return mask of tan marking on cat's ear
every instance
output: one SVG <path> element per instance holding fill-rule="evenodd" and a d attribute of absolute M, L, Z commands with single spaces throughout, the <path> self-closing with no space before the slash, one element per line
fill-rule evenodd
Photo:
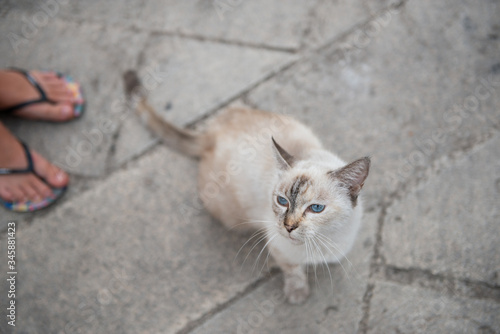
<path fill-rule="evenodd" d="M 274 150 L 275 154 L 274 154 L 278 163 L 279 168 L 284 171 L 290 169 L 293 163 L 294 163 L 294 159 L 292 155 L 291 155 L 284 149 L 275 141 L 274 137 L 272 137 L 272 141 L 274 145 Z"/>
<path fill-rule="evenodd" d="M 360 192 L 369 173 L 371 159 L 368 157 L 364 157 L 353 162 L 345 166 L 338 170 L 327 173 L 340 181 L 342 185 L 346 187 L 349 191 L 350 196 L 353 207 L 355 207 L 357 203 L 357 199 Z"/>

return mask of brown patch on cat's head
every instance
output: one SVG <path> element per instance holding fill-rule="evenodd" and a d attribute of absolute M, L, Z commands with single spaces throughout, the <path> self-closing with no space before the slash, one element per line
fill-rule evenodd
<path fill-rule="evenodd" d="M 358 196 L 369 171 L 370 158 L 363 158 L 333 171 L 324 165 L 299 160 L 294 166 L 280 174 L 278 183 L 274 192 L 273 210 L 276 216 L 276 227 L 279 234 L 296 244 L 304 243 L 312 239 L 327 236 L 332 240 L 343 235 L 345 231 L 356 230 L 356 225 L 350 227 L 352 217 L 357 217 L 359 204 Z M 278 196 L 284 197 L 287 201 L 286 205 L 282 205 L 278 200 Z M 315 211 L 314 206 L 321 206 L 320 210 Z"/>
<path fill-rule="evenodd" d="M 297 199 L 298 195 L 303 193 L 306 192 L 309 187 L 311 183 L 311 181 L 308 176 L 304 175 L 299 175 L 295 180 L 293 184 L 290 188 L 288 192 L 290 203 L 290 209 L 292 212 L 295 210 L 297 203 Z"/>
<path fill-rule="evenodd" d="M 305 214 L 302 209 L 305 200 L 304 196 L 308 191 L 312 185 L 312 180 L 307 174 L 298 174 L 291 177 L 288 181 L 284 182 L 278 190 L 281 195 L 275 194 L 275 197 L 272 209 L 276 215 L 281 227 L 286 229 L 289 233 L 298 228 L 305 218 Z M 286 209 L 277 202 L 277 196 L 282 196 L 286 197 L 288 202 Z"/>

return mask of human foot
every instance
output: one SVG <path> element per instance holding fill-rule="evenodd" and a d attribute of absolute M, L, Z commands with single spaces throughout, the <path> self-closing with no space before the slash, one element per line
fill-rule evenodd
<path fill-rule="evenodd" d="M 83 103 L 83 99 L 79 93 L 79 86 L 75 83 L 67 82 L 65 77 L 60 77 L 54 72 L 30 71 L 29 74 L 40 87 L 46 95 L 46 98 L 55 103 L 45 102 L 41 102 L 28 105 L 12 112 L 13 115 L 29 119 L 53 121 L 66 121 L 78 116 Z M 13 70 L 2 70 L 0 73 L 0 110 L 9 108 L 20 104 L 29 101 L 37 100 L 41 98 L 41 94 L 25 75 Z"/>
<path fill-rule="evenodd" d="M 21 143 L 0 123 L 0 198 L 5 206 L 16 211 L 31 211 L 46 206 L 55 200 L 69 181 L 68 175 L 57 167 L 51 164 L 40 155 L 32 150 L 30 150 L 33 161 L 33 165 L 35 173 L 26 173 L 1 175 L 2 169 L 25 169 L 29 164 L 25 152 Z M 15 210 L 16 207 L 22 209 L 20 210 Z"/>

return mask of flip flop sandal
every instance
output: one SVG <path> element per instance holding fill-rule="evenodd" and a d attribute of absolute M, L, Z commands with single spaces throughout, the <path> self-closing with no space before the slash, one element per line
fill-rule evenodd
<path fill-rule="evenodd" d="M 26 78 L 39 93 L 40 94 L 40 98 L 33 100 L 23 102 L 17 105 L 0 110 L 0 113 L 11 113 L 21 108 L 25 107 L 29 105 L 40 103 L 45 103 L 56 104 L 57 102 L 50 100 L 47 96 L 45 92 L 42 88 L 30 74 L 26 71 L 22 69 L 14 68 L 10 68 L 10 70 L 17 72 L 25 76 Z M 68 87 L 73 94 L 74 98 L 83 100 L 83 92 L 81 86 L 70 76 L 57 73 L 58 77 L 64 79 Z M 80 104 L 74 104 L 74 118 L 78 118 L 83 114 L 85 107 L 85 101 Z"/>
<path fill-rule="evenodd" d="M 9 202 L 4 200 L 0 198 L 0 204 L 4 206 L 6 209 L 17 212 L 31 212 L 39 210 L 47 207 L 53 203 L 62 196 L 67 188 L 67 186 L 60 188 L 55 188 L 49 186 L 54 194 L 37 202 L 33 202 L 29 201 L 25 202 Z M 32 173 L 41 179 L 44 183 L 48 184 L 44 178 L 37 174 L 34 168 L 33 159 L 28 147 L 25 143 L 21 142 L 23 148 L 25 152 L 27 161 L 28 163 L 28 167 L 24 169 L 16 169 L 0 168 L 0 175 L 23 174 Z"/>

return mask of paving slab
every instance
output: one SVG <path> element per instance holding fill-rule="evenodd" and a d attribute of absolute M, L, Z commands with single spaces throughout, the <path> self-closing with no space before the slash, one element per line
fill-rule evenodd
<path fill-rule="evenodd" d="M 423 333 L 427 334 L 438 333 L 475 333 L 479 334 L 488 333 L 498 333 L 500 329 L 500 319 L 498 315 L 500 311 L 500 305 L 489 300 L 473 300 L 451 295 L 446 295 L 439 292 L 410 286 L 403 286 L 386 282 L 377 282 L 373 294 L 370 311 L 369 324 L 367 333 Z"/>
<path fill-rule="evenodd" d="M 13 6 L 6 14 L 5 30 L 9 32 L 11 37 L 2 40 L 2 66 L 19 66 L 31 68 L 53 68 L 70 73 L 81 81 L 89 101 L 87 108 L 86 122 L 75 122 L 57 133 L 65 140 L 52 140 L 60 145 L 44 142 L 50 139 L 43 135 L 49 124 L 35 125 L 12 121 L 8 124 L 16 133 L 27 134 L 25 141 L 33 141 L 40 136 L 47 140 L 38 142 L 36 149 L 74 174 L 93 176 L 103 175 L 109 168 L 113 169 L 134 156 L 148 149 L 152 140 L 148 133 L 130 113 L 123 94 L 122 77 L 125 70 L 138 68 L 153 105 L 170 119 L 181 125 L 189 123 L 234 97 L 269 74 L 287 64 L 295 57 L 287 53 L 181 38 L 177 36 L 153 35 L 132 29 L 122 29 L 113 25 L 112 14 L 109 21 L 94 23 L 85 22 L 70 24 L 60 20 L 62 12 L 78 3 L 61 3 L 43 26 L 36 27 L 32 38 L 24 38 L 24 25 L 35 22 L 42 7 L 20 3 Z M 86 4 L 85 11 L 102 10 L 99 4 Z M 51 63 L 54 51 L 63 53 L 56 65 Z M 18 36 L 23 42 L 13 43 L 12 34 Z M 120 3 L 130 10 L 129 3 Z M 45 53 L 33 51 L 43 48 Z M 103 6 L 117 7 L 107 3 Z M 76 9 L 72 15 L 81 12 Z"/>
<path fill-rule="evenodd" d="M 430 166 L 443 157 L 465 150 L 491 137 L 492 133 L 497 131 L 500 117 L 500 74 L 498 68 L 500 45 L 494 38 L 498 26 L 499 6 L 485 2 L 465 1 L 459 6 L 452 1 L 436 2 L 411 1 L 379 19 L 378 29 L 370 25 L 353 34 L 259 86 L 248 95 L 247 102 L 262 109 L 292 114 L 313 128 L 319 134 L 326 146 L 348 160 L 371 154 L 373 162 L 370 176 L 367 181 L 368 198 L 377 201 L 405 184 L 423 177 Z"/>
<path fill-rule="evenodd" d="M 365 21 L 374 13 L 390 5 L 391 1 L 383 0 L 366 3 L 360 0 L 354 1 L 303 1 L 297 0 L 287 1 L 285 6 L 281 1 L 270 1 L 262 0 L 252 1 L 236 0 L 198 1 L 192 0 L 179 2 L 170 0 L 137 1 L 131 0 L 116 2 L 87 1 L 83 3 L 58 0 L 51 0 L 54 14 L 66 20 L 82 20 L 113 25 L 131 26 L 141 29 L 208 38 L 285 50 L 297 50 L 303 46 L 318 45 L 343 33 L 357 24 Z M 42 10 L 42 4 L 35 6 L 29 1 L 17 1 L 10 4 L 14 9 L 33 15 Z"/>
<path fill-rule="evenodd" d="M 184 126 L 219 108 L 223 104 L 231 100 L 256 83 L 294 60 L 294 56 L 282 52 L 270 51 L 204 41 L 200 41 L 162 35 L 152 35 L 141 53 L 140 59 L 139 74 L 149 95 L 148 101 L 163 117 L 180 126 Z M 123 120 L 123 125 L 115 142 L 115 150 L 109 162 L 114 166 L 118 166 L 132 157 L 146 151 L 155 141 L 136 117 L 130 115 Z"/>
<path fill-rule="evenodd" d="M 161 81 L 150 94 L 150 102 L 168 119 L 180 125 L 184 125 L 195 120 L 208 111 L 216 109 L 223 103 L 232 99 L 259 81 L 293 61 L 296 57 L 284 52 L 271 51 L 218 43 L 209 41 L 201 41 L 155 34 L 148 41 L 146 48 L 142 50 L 141 63 L 150 64 L 160 67 L 166 74 L 166 80 Z M 146 76 L 151 69 L 140 67 L 140 74 Z"/>
<path fill-rule="evenodd" d="M 401 268 L 420 268 L 434 273 L 472 281 L 482 281 L 494 286 L 500 286 L 500 246 L 498 242 L 500 211 L 498 200 L 500 192 L 500 135 L 480 146 L 448 168 L 442 171 L 427 182 L 407 195 L 388 209 L 384 225 L 382 254 L 387 264 Z"/>
<path fill-rule="evenodd" d="M 71 172 L 74 182 L 64 200 L 42 213 L 18 216 L 0 209 L 0 249 L 6 252 L 6 222 L 16 220 L 18 228 L 17 333 L 187 333 L 321 333 L 454 333 L 500 333 L 498 294 L 499 281 L 498 214 L 499 171 L 500 67 L 499 25 L 500 7 L 495 1 L 405 1 L 401 6 L 389 0 L 366 1 L 210 1 L 130 0 L 115 2 L 51 0 L 6 0 L 0 6 L 0 66 L 58 69 L 81 80 L 90 104 L 83 119 L 63 125 L 7 120 L 9 127 L 34 148 Z M 361 236 L 349 258 L 354 268 L 331 266 L 333 282 L 325 269 L 308 272 L 313 294 L 304 306 L 291 306 L 283 303 L 281 274 L 274 270 L 268 278 L 252 267 L 261 249 L 248 245 L 236 256 L 248 236 L 231 235 L 207 214 L 196 199 L 196 163 L 160 146 L 151 149 L 157 142 L 129 111 L 123 99 L 122 73 L 134 67 L 148 85 L 153 105 L 168 119 L 183 126 L 231 101 L 267 110 L 292 114 L 312 127 L 327 147 L 347 160 L 371 154 L 373 167 L 364 189 L 367 211 Z M 370 277 L 375 240 L 382 241 L 380 271 Z M 398 198 L 387 210 L 381 235 L 375 236 L 381 205 Z M 266 79 L 298 57 L 304 58 L 273 78 Z M 92 151 L 74 158 L 68 148 L 79 149 Z M 442 288 L 443 282 L 457 282 L 457 291 Z M 0 322 L 0 332 L 11 332 L 5 322 Z M 0 296 L 6 296 L 6 281 L 0 285 Z M 16 47 L 11 33 L 23 37 Z M 98 133 L 105 125 L 112 126 L 102 137 Z M 304 52 L 336 39 L 312 53 Z M 1 297 L 0 307 L 6 310 L 6 298 Z M 0 262 L 0 271 L 6 273 L 6 262 Z M 411 273 L 419 273 L 417 280 L 411 281 Z M 241 254 L 251 254 L 243 264 Z M 394 280 L 409 286 L 381 280 Z"/>
<path fill-rule="evenodd" d="M 121 103 L 123 94 L 122 83 L 122 72 L 136 66 L 138 54 L 144 46 L 146 34 L 134 33 L 91 24 L 85 25 L 65 23 L 52 18 L 46 25 L 40 27 L 32 38 L 14 48 L 8 40 L 2 39 L 0 50 L 1 55 L 0 67 L 16 66 L 27 69 L 49 69 L 72 75 L 82 84 L 86 100 L 86 108 L 83 118 L 62 124 L 43 122 L 29 122 L 24 120 L 12 119 L 7 120 L 6 124 L 14 133 L 47 158 L 73 174 L 89 176 L 97 176 L 106 173 L 108 155 L 113 143 L 112 139 L 118 128 L 125 111 Z M 22 20 L 9 14 L 6 20 L 9 31 L 23 36 Z"/>
<path fill-rule="evenodd" d="M 65 203 L 29 225 L 23 222 L 17 223 L 17 333 L 71 333 L 79 331 L 85 333 L 175 333 L 189 323 L 240 293 L 259 278 L 258 272 L 252 272 L 252 266 L 242 266 L 240 261 L 235 261 L 236 254 L 247 238 L 227 232 L 219 223 L 211 219 L 198 203 L 196 187 L 197 162 L 171 152 L 166 147 L 159 147 L 126 169 L 117 172 L 101 184 Z M 6 234 L 2 234 L 0 249 L 7 250 Z M 257 255 L 254 251 L 247 259 L 247 263 L 253 264 Z M 6 297 L 5 282 L 1 286 L 0 294 Z M 6 261 L 0 263 L 3 273 L 7 272 Z M 5 330 L 6 323 L 2 321 L 0 325 Z M 246 247 L 241 253 L 250 251 Z"/>
<path fill-rule="evenodd" d="M 352 251 L 348 256 L 349 262 L 344 260 L 341 265 L 330 266 L 332 280 L 330 274 L 324 267 L 318 266 L 315 273 L 313 267 L 309 267 L 309 281 L 311 285 L 311 295 L 304 305 L 291 305 L 287 304 L 282 293 L 283 283 L 283 276 L 279 275 L 216 315 L 191 333 L 195 334 L 241 333 L 277 333 L 290 334 L 315 333 L 319 334 L 338 333 L 357 333 L 358 325 L 363 315 L 363 297 L 368 284 L 369 266 L 375 240 L 375 234 L 379 212 L 373 211 L 364 214 L 363 226 Z"/>
<path fill-rule="evenodd" d="M 251 1 L 240 0 L 236 1 L 219 0 L 221 1 L 204 2 L 188 1 L 181 4 L 174 1 L 170 3 L 177 11 L 171 11 L 172 7 L 168 6 L 162 1 L 149 1 L 143 13 L 147 17 L 154 13 L 162 13 L 155 17 L 160 20 L 150 23 L 162 29 L 188 35 L 198 35 L 230 41 L 242 42 L 260 46 L 291 50 L 298 50 L 304 46 L 320 44 L 346 31 L 358 23 L 369 18 L 370 10 L 382 7 L 386 1 L 375 2 L 370 6 L 363 6 L 361 1 L 338 1 L 334 2 L 318 1 L 303 1 L 297 0 L 287 1 L 285 6 L 281 1 L 267 1 L 263 0 Z M 178 15 L 179 11 L 185 15 Z"/>

